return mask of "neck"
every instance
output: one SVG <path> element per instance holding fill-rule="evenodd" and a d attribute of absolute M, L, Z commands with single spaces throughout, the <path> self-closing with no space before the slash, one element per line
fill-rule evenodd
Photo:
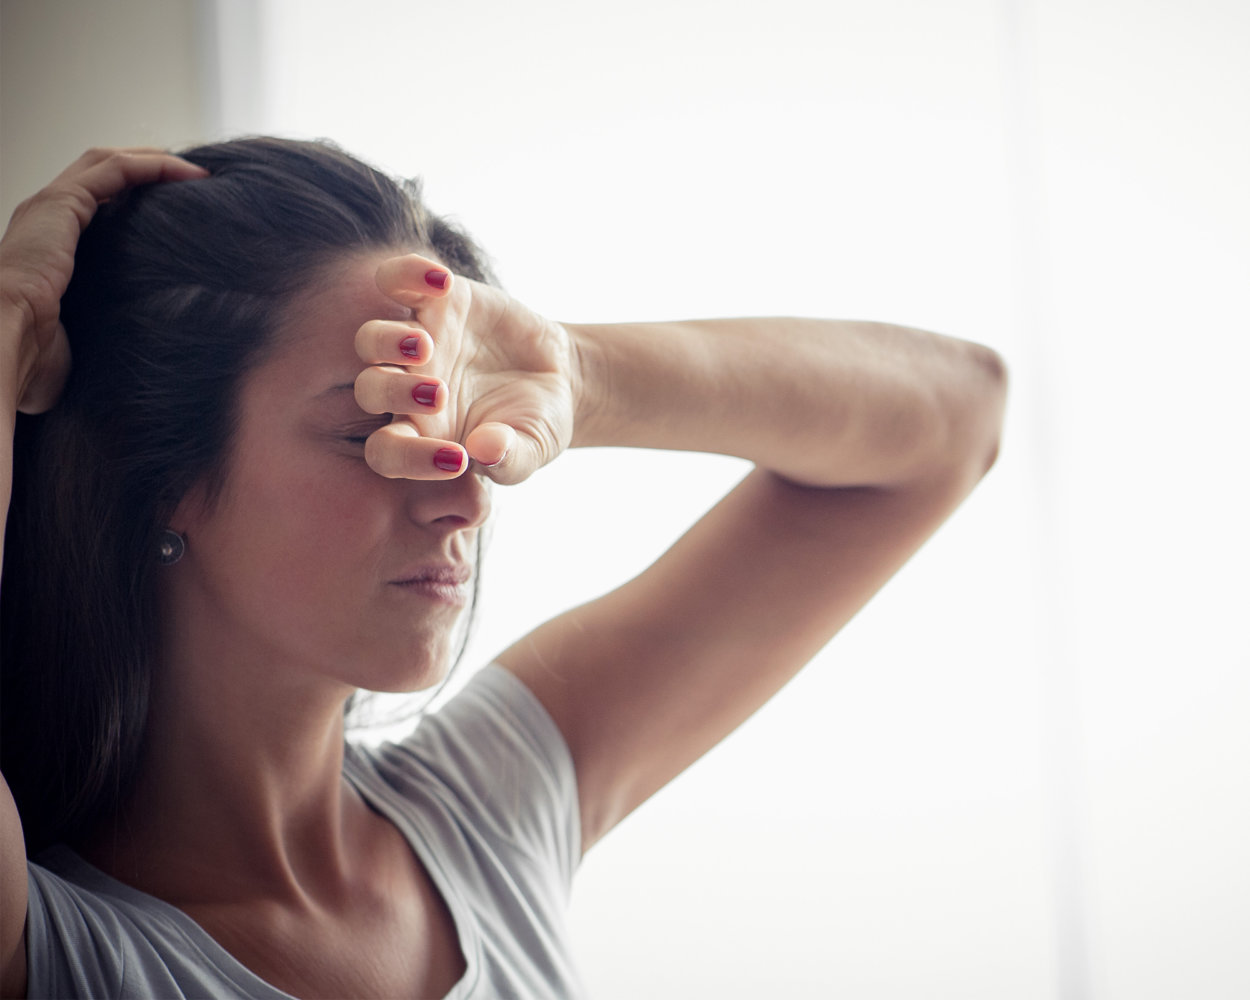
<path fill-rule="evenodd" d="M 143 757 L 133 790 L 117 819 L 83 846 L 85 855 L 100 867 L 137 888 L 174 903 L 213 903 L 260 897 L 293 902 L 332 895 L 349 882 L 348 863 L 363 804 L 342 780 L 345 687 L 318 681 L 290 682 L 297 672 L 238 655 L 242 651 L 208 643 L 205 655 L 193 655 L 185 648 L 166 658 L 153 694 Z"/>

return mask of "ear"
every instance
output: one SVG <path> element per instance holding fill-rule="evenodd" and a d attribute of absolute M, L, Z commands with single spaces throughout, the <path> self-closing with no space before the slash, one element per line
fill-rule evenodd
<path fill-rule="evenodd" d="M 195 529 L 210 515 L 212 508 L 219 497 L 210 500 L 210 492 L 206 482 L 200 481 L 183 495 L 165 526 L 185 537 L 195 533 Z"/>

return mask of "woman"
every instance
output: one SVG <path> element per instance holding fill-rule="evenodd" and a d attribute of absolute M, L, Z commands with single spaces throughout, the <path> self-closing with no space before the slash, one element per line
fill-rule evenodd
<path fill-rule="evenodd" d="M 19 430 L 4 572 L 4 750 L 2 938 L 4 995 L 580 996 L 563 929 L 563 904 L 577 859 L 629 812 L 742 722 L 847 622 L 969 492 L 995 459 L 1005 388 L 999 358 L 981 346 L 889 325 L 785 319 L 581 326 L 542 319 L 494 287 L 474 245 L 388 179 L 326 145 L 248 139 L 171 156 L 152 150 L 90 152 L 18 210 L 0 245 L 4 414 L 49 411 Z M 372 752 L 344 746 L 344 704 L 355 692 L 427 689 L 445 677 L 472 596 L 480 528 L 490 511 L 485 482 L 518 483 L 569 446 L 622 445 L 718 452 L 750 458 L 757 468 L 647 571 L 613 592 L 546 623 L 506 651 L 403 743 Z M 744 259 L 743 280 L 779 280 L 779 273 Z M 640 261 L 629 287 L 667 280 Z"/>

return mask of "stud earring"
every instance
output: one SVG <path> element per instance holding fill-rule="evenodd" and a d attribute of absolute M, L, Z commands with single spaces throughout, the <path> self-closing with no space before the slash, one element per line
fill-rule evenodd
<path fill-rule="evenodd" d="M 186 546 L 184 537 L 171 529 L 166 528 L 161 533 L 159 543 L 159 561 L 162 566 L 169 566 L 175 564 L 182 558 Z"/>

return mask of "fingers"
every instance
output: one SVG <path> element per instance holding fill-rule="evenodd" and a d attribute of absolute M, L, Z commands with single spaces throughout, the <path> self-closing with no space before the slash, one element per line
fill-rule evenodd
<path fill-rule="evenodd" d="M 509 425 L 499 422 L 485 422 L 474 429 L 466 438 L 465 446 L 469 455 L 481 468 L 482 472 L 492 480 L 502 485 L 510 485 L 522 482 L 550 461 L 541 441 L 531 433 L 519 432 Z"/>
<path fill-rule="evenodd" d="M 419 416 L 439 414 L 446 404 L 448 393 L 446 386 L 440 379 L 390 366 L 371 366 L 360 373 L 355 382 L 355 395 L 358 405 L 367 412 L 376 414 L 389 413 Z"/>
<path fill-rule="evenodd" d="M 69 205 L 77 217 L 80 229 L 86 227 L 99 205 L 128 187 L 162 181 L 178 181 L 200 179 L 210 176 L 208 171 L 179 157 L 151 148 L 129 149 L 93 149 L 86 152 L 41 190 L 20 204 L 14 214 L 13 223 L 20 217 L 39 214 L 45 205 Z"/>
<path fill-rule="evenodd" d="M 130 149 L 91 149 L 64 171 L 35 198 L 48 197 L 67 200 L 73 207 L 82 228 L 87 225 L 99 204 L 118 194 L 127 187 L 165 181 L 179 181 L 201 179 L 209 175 L 207 170 L 171 154 L 148 148 Z"/>
<path fill-rule="evenodd" d="M 371 434 L 365 443 L 365 460 L 373 470 L 386 477 L 420 480 L 439 480 L 455 478 L 467 470 L 471 460 L 479 465 L 485 474 L 500 484 L 511 484 L 523 481 L 544 463 L 538 454 L 535 443 L 506 424 L 491 421 L 480 425 L 469 434 L 463 447 L 452 441 L 422 436 L 414 423 L 405 419 L 397 419 Z"/>
<path fill-rule="evenodd" d="M 58 177 L 54 184 L 62 180 L 71 181 L 81 186 L 98 202 L 114 196 L 127 187 L 163 181 L 202 179 L 210 174 L 207 170 L 171 154 L 153 148 L 133 148 L 129 149 L 91 149 Z"/>
<path fill-rule="evenodd" d="M 412 420 L 399 419 L 372 434 L 366 444 L 366 462 L 383 476 L 424 480 L 453 478 L 467 470 L 472 459 L 490 477 L 500 482 L 520 482 L 542 463 L 532 442 L 501 421 L 487 421 L 473 428 L 461 446 L 452 441 L 421 437 L 419 426 L 428 429 L 430 425 Z M 448 389 L 441 380 L 412 370 L 432 360 L 437 344 L 422 324 L 389 320 L 372 320 L 359 327 L 354 344 L 358 355 L 369 367 L 356 379 L 356 398 L 362 409 L 374 413 L 393 413 L 416 417 L 440 413 L 448 401 Z M 454 277 L 441 263 L 416 253 L 385 260 L 376 271 L 376 287 L 391 299 L 414 310 L 437 332 L 455 300 L 447 300 Z M 430 310 L 430 305 L 445 300 L 438 309 Z"/>
<path fill-rule="evenodd" d="M 434 260 L 414 254 L 388 259 L 379 266 L 376 276 L 377 286 L 382 293 L 403 305 L 416 308 L 426 301 L 446 296 L 452 288 L 453 277 L 450 271 L 443 265 Z"/>
<path fill-rule="evenodd" d="M 496 474 L 506 474 L 510 459 L 515 460 L 517 456 L 517 432 L 507 424 L 496 422 L 487 422 L 476 427 L 466 438 L 465 445 L 470 457 L 485 468 L 491 470 L 492 479 Z"/>
<path fill-rule="evenodd" d="M 365 444 L 365 460 L 375 472 L 388 478 L 403 478 L 417 480 L 446 480 L 456 478 L 468 468 L 468 456 L 463 448 L 456 443 L 438 439 L 421 437 L 415 425 L 406 420 L 397 420 L 371 434 Z"/>
<path fill-rule="evenodd" d="M 365 445 L 365 460 L 374 471 L 386 477 L 419 480 L 443 480 L 455 478 L 467 470 L 472 459 L 490 478 L 502 484 L 517 483 L 527 478 L 542 462 L 536 459 L 532 443 L 505 423 L 491 422 L 480 425 L 469 434 L 464 447 L 443 439 L 422 437 L 414 424 L 408 420 L 398 419 L 371 434 Z"/>
<path fill-rule="evenodd" d="M 415 323 L 386 320 L 371 320 L 362 325 L 356 333 L 355 348 L 359 358 L 367 364 L 420 365 L 429 360 L 433 353 L 434 345 L 429 333 Z"/>
<path fill-rule="evenodd" d="M 79 230 L 85 228 L 100 205 L 128 187 L 162 181 L 180 181 L 200 179 L 210 176 L 207 170 L 180 158 L 159 150 L 143 149 L 93 149 L 84 154 L 41 190 L 18 206 L 9 227 L 14 225 L 19 218 L 39 217 L 49 205 L 56 211 L 68 206 L 76 217 Z"/>

